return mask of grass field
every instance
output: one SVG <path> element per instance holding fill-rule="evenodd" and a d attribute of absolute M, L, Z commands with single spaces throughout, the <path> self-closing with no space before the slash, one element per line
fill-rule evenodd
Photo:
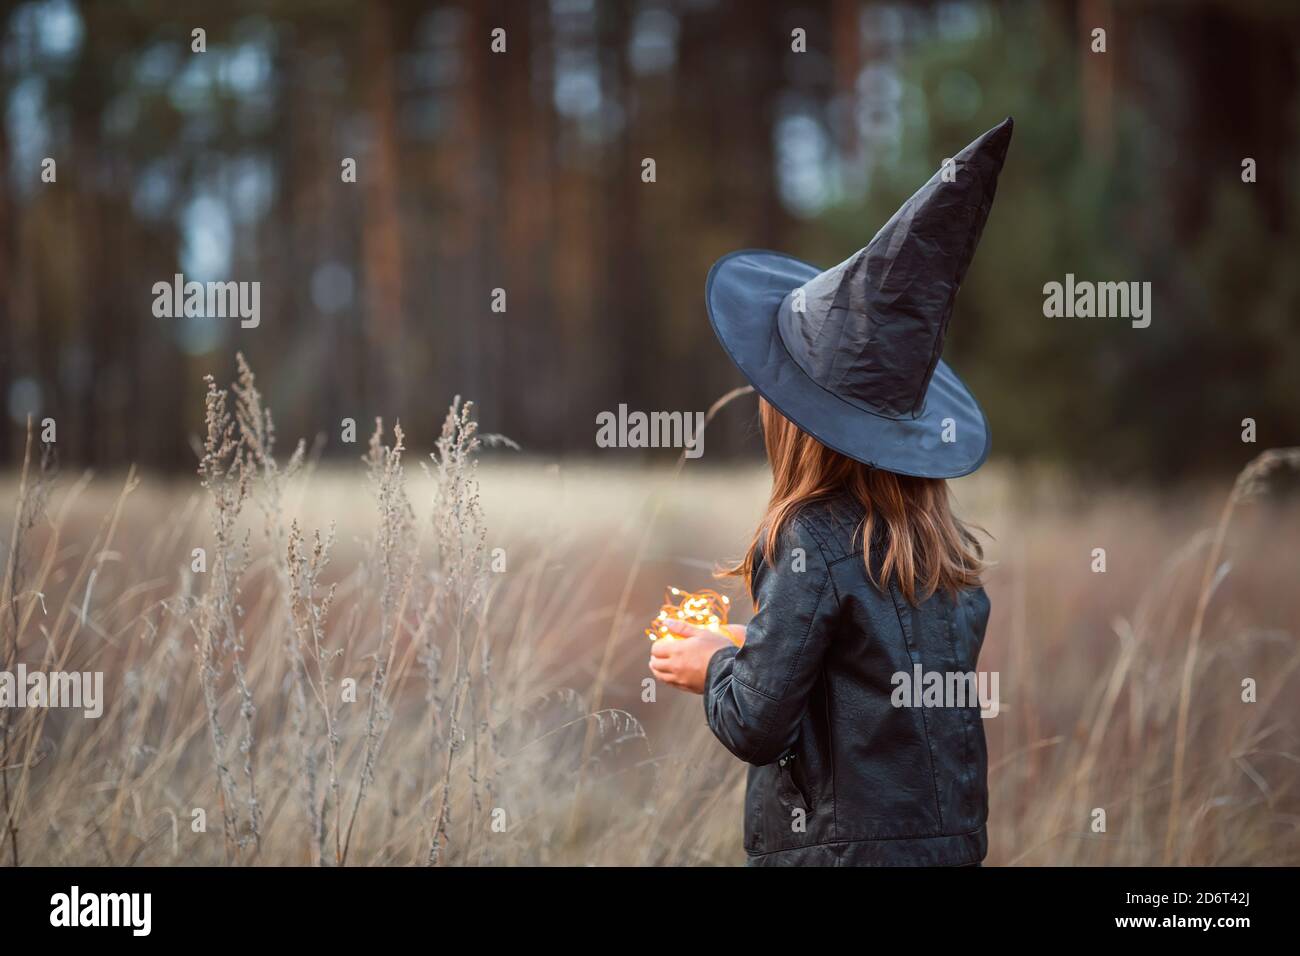
<path fill-rule="evenodd" d="M 65 474 L 46 487 L 35 464 L 2 482 L 6 555 L 0 649 L 5 666 L 105 672 L 106 708 L 97 721 L 66 710 L 0 709 L 6 728 L 2 861 L 30 864 L 739 864 L 743 769 L 708 734 L 699 698 L 660 688 L 653 702 L 644 696 L 648 643 L 641 631 L 668 586 L 707 587 L 713 564 L 740 551 L 766 499 L 764 470 L 630 466 L 617 458 L 553 464 L 491 449 L 479 468 L 471 420 L 453 415 L 438 454 L 398 448 L 387 431 L 355 469 L 268 457 L 263 415 L 249 381 L 228 398 L 211 392 L 205 480 Z M 1096 488 L 1049 473 L 994 466 L 954 484 L 960 514 L 990 531 L 992 617 L 980 668 L 1000 672 L 1001 714 L 985 722 L 990 744 L 990 864 L 1300 864 L 1300 596 L 1297 592 L 1299 507 L 1269 493 L 1268 461 L 1246 482 L 1162 492 Z M 1105 548 L 1106 573 L 1093 571 L 1095 548 Z M 739 621 L 750 603 L 732 590 Z M 1242 700 L 1245 680 L 1255 681 L 1255 701 Z"/>

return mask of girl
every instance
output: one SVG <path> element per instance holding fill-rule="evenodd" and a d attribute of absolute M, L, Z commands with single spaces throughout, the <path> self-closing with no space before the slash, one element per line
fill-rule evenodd
<path fill-rule="evenodd" d="M 726 351 L 760 394 L 760 413 L 773 484 L 769 505 L 745 559 L 727 573 L 745 579 L 757 610 L 748 627 L 735 629 L 742 646 L 709 631 L 670 621 L 675 635 L 652 645 L 651 670 L 657 679 L 704 696 L 707 723 L 724 746 L 750 765 L 745 801 L 744 844 L 751 865 L 973 865 L 987 853 L 987 754 L 978 701 L 971 690 L 990 607 L 980 583 L 981 552 L 972 534 L 951 513 L 946 479 L 974 472 L 989 454 L 989 427 L 977 402 L 940 356 L 954 300 L 986 221 L 1011 135 L 1010 118 L 969 145 L 902 206 L 865 249 L 825 273 L 778 253 L 747 250 L 724 257 L 711 270 L 705 293 L 711 322 Z"/>

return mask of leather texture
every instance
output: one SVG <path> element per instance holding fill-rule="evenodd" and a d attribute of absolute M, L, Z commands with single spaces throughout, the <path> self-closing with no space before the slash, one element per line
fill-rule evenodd
<path fill-rule="evenodd" d="M 808 504 L 782 532 L 772 565 L 760 561 L 754 575 L 757 611 L 748 626 L 744 647 L 720 649 L 709 662 L 704 700 L 709 727 L 729 751 L 749 764 L 742 838 L 750 865 L 965 865 L 983 860 L 987 849 L 987 751 L 978 702 L 950 707 L 894 706 L 895 674 L 975 672 L 989 614 L 989 600 L 981 587 L 954 596 L 935 595 L 913 608 L 894 586 L 882 592 L 867 577 L 859 531 L 865 512 L 855 500 L 844 496 Z M 878 568 L 880 541 L 873 544 L 873 567 Z"/>

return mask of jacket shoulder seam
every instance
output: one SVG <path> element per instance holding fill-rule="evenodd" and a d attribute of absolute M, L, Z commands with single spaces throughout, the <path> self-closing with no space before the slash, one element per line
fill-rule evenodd
<path fill-rule="evenodd" d="M 813 539 L 824 562 L 828 564 L 832 561 L 827 552 L 827 542 L 824 536 L 804 514 L 797 514 L 792 519 L 793 523 L 802 529 Z"/>
<path fill-rule="evenodd" d="M 828 556 L 825 544 L 825 540 L 809 521 L 800 515 L 796 515 L 793 520 L 795 524 L 806 532 L 813 540 L 827 572 L 827 580 L 831 587 L 837 610 L 840 606 L 841 602 L 838 590 L 830 573 L 830 568 L 844 558 L 842 557 L 832 559 Z M 818 596 L 818 607 L 821 600 L 821 592 Z M 821 591 L 825 591 L 825 583 Z"/>
<path fill-rule="evenodd" d="M 772 700 L 784 701 L 795 671 L 797 661 L 804 651 L 813 628 L 817 622 L 817 612 L 821 605 L 828 585 L 834 586 L 828 573 L 819 590 L 810 615 L 808 624 L 795 652 L 791 657 L 783 683 L 783 692 Z"/>

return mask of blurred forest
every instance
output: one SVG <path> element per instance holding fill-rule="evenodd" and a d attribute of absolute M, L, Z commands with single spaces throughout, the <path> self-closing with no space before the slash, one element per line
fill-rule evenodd
<path fill-rule="evenodd" d="M 701 301 L 707 267 L 733 247 L 774 247 L 828 267 L 858 249 L 944 158 L 1008 114 L 1018 121 L 997 204 L 957 307 L 945 355 L 980 398 L 993 425 L 995 457 L 1060 461 L 1083 473 L 1154 480 L 1236 470 L 1262 446 L 1300 443 L 1300 244 L 1296 156 L 1300 150 L 1300 6 L 1292 0 L 1174 2 L 742 0 L 401 2 L 397 0 L 279 0 L 194 4 L 169 0 L 38 0 L 0 5 L 0 396 L 6 420 L 0 468 L 20 456 L 26 416 L 54 416 L 63 463 L 192 468 L 204 373 L 230 380 L 236 349 L 248 354 L 286 438 L 329 433 L 329 453 L 359 454 L 337 441 L 340 419 L 401 418 L 413 446 L 428 446 L 453 393 L 475 399 L 483 425 L 544 454 L 594 455 L 595 414 L 602 409 L 702 410 L 739 379 L 712 337 Z M 1126 320 L 1044 318 L 1043 283 L 1078 278 L 1153 283 L 1152 326 L 1134 330 Z M 260 281 L 261 325 L 244 330 L 236 319 L 154 317 L 152 285 L 182 272 L 187 280 Z M 753 448 L 753 415 L 728 411 L 710 433 L 706 462 Z M 1259 446 L 1242 444 L 1241 420 L 1257 420 Z M 1094 28 L 1106 29 L 1107 52 L 1090 52 Z M 1242 182 L 1244 158 L 1258 162 L 1258 182 Z M 642 183 L 642 159 L 655 159 L 657 182 Z M 191 52 L 192 29 L 206 30 L 206 52 Z M 356 159 L 357 182 L 342 182 L 343 159 Z M 57 181 L 41 181 L 44 158 L 57 161 Z M 506 312 L 491 310 L 494 288 L 507 290 Z M 794 29 L 806 30 L 807 52 L 791 51 Z M 506 52 L 489 48 L 496 27 L 506 30 Z"/>

